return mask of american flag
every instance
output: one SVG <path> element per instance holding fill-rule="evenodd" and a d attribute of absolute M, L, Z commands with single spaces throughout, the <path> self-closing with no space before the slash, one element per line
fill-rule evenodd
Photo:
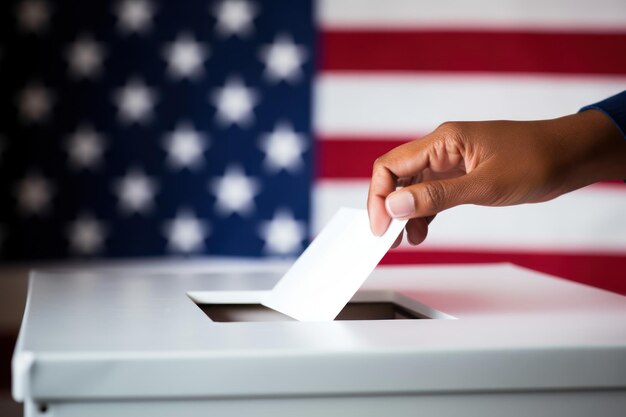
<path fill-rule="evenodd" d="M 35 259 L 156 257 L 174 255 L 295 256 L 340 206 L 364 207 L 372 160 L 404 141 L 423 136 L 445 120 L 538 119 L 560 116 L 623 90 L 626 85 L 626 3 L 622 0 L 509 0 L 443 1 L 385 0 L 322 0 L 318 1 L 196 0 L 173 2 L 152 0 L 90 1 L 25 0 L 0 4 L 0 177 L 3 192 L 0 198 L 1 258 L 9 261 Z M 502 208 L 462 206 L 441 214 L 432 225 L 427 242 L 418 247 L 403 246 L 387 255 L 385 263 L 511 262 L 626 294 L 626 187 L 621 183 L 599 183 L 544 204 Z"/>

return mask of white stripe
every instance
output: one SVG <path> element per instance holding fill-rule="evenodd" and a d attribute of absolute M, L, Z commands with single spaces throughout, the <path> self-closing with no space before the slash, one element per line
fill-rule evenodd
<path fill-rule="evenodd" d="M 315 82 L 315 125 L 317 132 L 324 136 L 362 134 L 366 136 L 379 135 L 403 135 L 409 137 L 428 132 L 441 123 L 448 120 L 539 119 L 550 118 L 575 112 L 582 106 L 603 99 L 626 88 L 626 76 L 597 77 L 565 76 L 519 76 L 457 74 L 453 75 L 429 74 L 377 75 L 355 74 L 323 74 Z"/>
<path fill-rule="evenodd" d="M 419 247 L 423 249 L 460 248 L 458 249 L 500 251 L 507 250 L 538 251 L 551 250 L 596 253 L 626 253 L 626 222 L 623 217 L 626 212 L 626 190 L 618 186 L 597 185 L 578 190 L 545 203 L 496 208 L 473 206 L 460 206 L 439 214 L 431 225 L 427 241 Z M 314 188 L 313 224 L 314 232 L 318 232 L 338 208 L 342 206 L 364 208 L 366 203 L 368 181 L 321 181 Z"/>
<path fill-rule="evenodd" d="M 626 31 L 626 2 L 622 0 L 511 0 L 446 0 L 428 1 L 406 0 L 321 0 L 318 4 L 318 21 L 323 28 L 387 28 L 396 30 L 406 28 L 434 28 L 438 27 L 453 28 L 487 28 L 557 30 L 568 29 L 602 31 Z"/>

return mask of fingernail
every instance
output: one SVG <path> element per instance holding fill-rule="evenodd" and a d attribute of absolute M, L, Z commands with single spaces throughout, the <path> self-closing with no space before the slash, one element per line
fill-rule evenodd
<path fill-rule="evenodd" d="M 400 191 L 392 193 L 387 197 L 385 202 L 386 208 L 390 216 L 394 218 L 399 218 L 406 217 L 413 213 L 415 207 L 413 195 L 409 192 L 403 191 L 405 192 Z"/>

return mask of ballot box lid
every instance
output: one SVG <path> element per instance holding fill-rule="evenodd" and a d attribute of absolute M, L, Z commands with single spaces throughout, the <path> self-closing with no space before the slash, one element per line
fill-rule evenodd
<path fill-rule="evenodd" d="M 377 267 L 360 292 L 414 303 L 427 319 L 330 321 L 326 322 L 266 321 L 213 322 L 197 304 L 207 294 L 256 296 L 270 290 L 287 267 L 284 263 L 263 262 L 227 267 L 208 264 L 191 270 L 183 266 L 165 271 L 145 271 L 140 268 L 33 272 L 30 278 L 27 305 L 13 360 L 13 393 L 16 400 L 33 399 L 217 398 L 310 395 L 355 395 L 434 392 L 589 389 L 626 388 L 626 297 L 506 264 L 439 266 Z"/>

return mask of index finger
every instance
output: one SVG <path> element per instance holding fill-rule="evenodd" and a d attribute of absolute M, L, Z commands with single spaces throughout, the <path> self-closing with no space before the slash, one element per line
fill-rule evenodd
<path fill-rule="evenodd" d="M 429 161 L 427 154 L 423 150 L 426 144 L 426 137 L 400 145 L 377 159 L 374 164 L 368 195 L 367 207 L 369 216 L 371 230 L 377 236 L 382 235 L 388 228 L 391 219 L 385 207 L 385 200 L 388 195 L 397 189 L 398 179 L 415 176 L 428 167 Z"/>

